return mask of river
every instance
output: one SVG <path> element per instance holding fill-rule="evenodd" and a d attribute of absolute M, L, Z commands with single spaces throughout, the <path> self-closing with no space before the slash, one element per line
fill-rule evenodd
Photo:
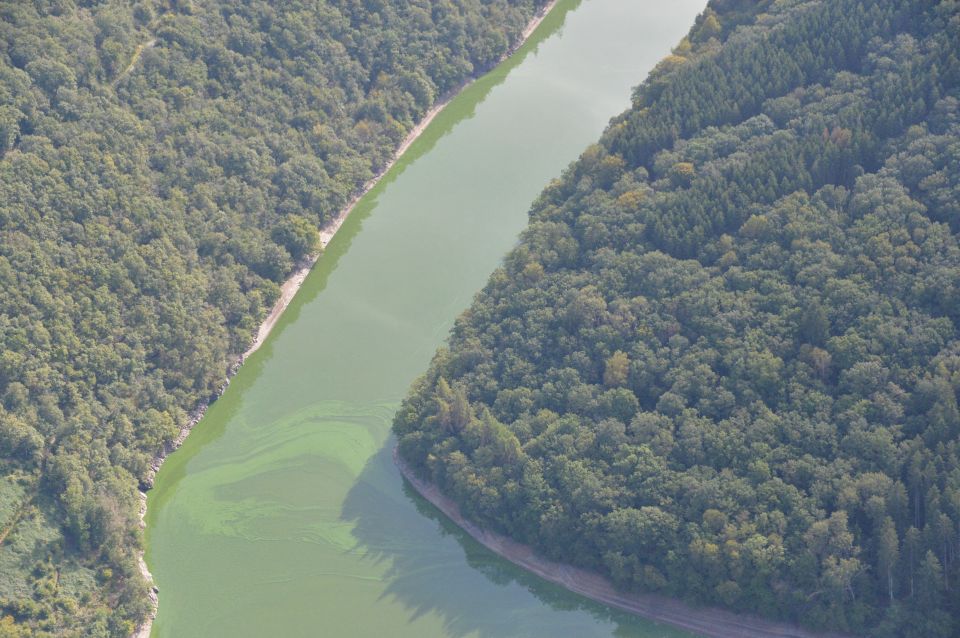
<path fill-rule="evenodd" d="M 152 637 L 436 637 L 567 636 L 670 637 L 687 635 L 587 601 L 533 577 L 484 550 L 404 485 L 391 459 L 390 419 L 411 383 L 423 371 L 450 328 L 523 229 L 528 208 L 543 187 L 600 134 L 610 117 L 628 107 L 630 91 L 686 32 L 705 0 L 562 0 L 518 53 L 455 98 L 385 177 L 359 204 L 330 244 L 266 343 L 250 358 L 180 449 L 166 460 L 148 497 L 146 558 L 161 592 Z"/>

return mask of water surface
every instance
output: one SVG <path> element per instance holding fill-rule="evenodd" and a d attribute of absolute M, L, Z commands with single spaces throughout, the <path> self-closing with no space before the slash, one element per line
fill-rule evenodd
<path fill-rule="evenodd" d="M 391 460 L 390 421 L 412 380 L 423 371 L 452 324 L 512 245 L 526 221 L 526 211 L 544 186 L 600 134 L 611 116 L 628 107 L 630 91 L 685 33 L 705 0 L 562 0 L 533 37 L 513 58 L 474 84 L 449 105 L 381 183 L 360 204 L 331 243 L 267 343 L 252 356 L 177 453 L 167 459 L 148 498 L 147 560 L 161 591 L 153 637 L 432 637 L 571 636 L 672 637 L 684 634 L 599 606 L 526 574 L 477 545 L 405 487 Z"/>

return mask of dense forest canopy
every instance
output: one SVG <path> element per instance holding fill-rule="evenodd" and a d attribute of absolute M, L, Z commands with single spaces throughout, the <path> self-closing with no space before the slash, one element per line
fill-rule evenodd
<path fill-rule="evenodd" d="M 439 97 L 502 58 L 532 16 L 541 0 L 137 0 L 0 0 L 0 636 L 127 636 L 148 610 L 147 588 L 135 565 L 139 541 L 137 485 L 147 479 L 151 459 L 186 421 L 186 414 L 221 386 L 231 359 L 244 350 L 294 264 L 317 248 L 317 228 L 338 212 L 358 188 L 384 166 L 408 131 Z"/>
<path fill-rule="evenodd" d="M 960 408 L 960 5 L 954 0 L 795 0 L 756 3 L 714 0 L 690 33 L 635 92 L 633 105 L 535 203 L 522 239 L 463 316 L 394 421 L 401 454 L 417 471 L 442 487 L 472 519 L 533 546 L 547 556 L 603 572 L 622 588 L 661 592 L 698 602 L 871 636 L 938 637 L 960 636 Z"/>

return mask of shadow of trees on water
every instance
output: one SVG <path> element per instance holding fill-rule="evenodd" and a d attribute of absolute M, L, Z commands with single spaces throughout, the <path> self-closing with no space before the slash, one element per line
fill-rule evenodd
<path fill-rule="evenodd" d="M 352 523 L 356 544 L 354 551 L 383 568 L 385 586 L 381 597 L 396 600 L 409 609 L 411 622 L 425 615 L 440 615 L 446 635 L 453 637 L 472 636 L 499 638 L 506 636 L 614 636 L 620 638 L 679 638 L 691 635 L 598 604 L 546 581 L 501 558 L 481 545 L 415 491 L 394 466 L 392 455 L 394 440 L 392 435 L 386 445 L 370 459 L 345 499 L 340 519 Z"/>

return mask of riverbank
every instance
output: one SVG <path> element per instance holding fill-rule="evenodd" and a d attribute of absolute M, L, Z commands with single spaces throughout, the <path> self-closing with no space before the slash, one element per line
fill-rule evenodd
<path fill-rule="evenodd" d="M 455 502 L 443 494 L 435 484 L 420 479 L 400 457 L 395 447 L 393 458 L 402 475 L 416 491 L 479 543 L 501 557 L 546 580 L 587 598 L 606 605 L 709 638 L 849 638 L 835 633 L 816 633 L 793 625 L 735 613 L 717 608 L 695 607 L 678 600 L 653 594 L 635 593 L 618 591 L 610 580 L 594 572 L 564 564 L 541 557 L 531 548 L 502 535 L 482 528 L 465 518 Z"/>
<path fill-rule="evenodd" d="M 222 394 L 244 361 L 263 344 L 304 282 L 320 255 L 316 254 L 309 257 L 299 264 L 296 270 L 282 285 L 280 297 L 259 327 L 256 335 L 248 348 L 229 368 L 227 376 L 215 396 L 202 402 L 189 414 L 189 418 L 173 440 L 169 443 L 152 459 L 150 471 L 141 486 L 140 496 L 141 500 L 140 515 L 141 526 L 145 525 L 147 502 L 146 491 L 152 487 L 157 472 L 168 455 L 180 447 L 195 426 L 202 418 L 211 401 Z M 426 129 L 436 116 L 461 92 L 490 69 L 484 69 L 481 73 L 466 80 L 460 85 L 440 98 L 403 140 L 394 153 L 393 158 L 373 177 L 362 186 L 331 222 L 320 230 L 320 241 L 322 249 L 327 246 L 357 204 L 389 171 Z M 149 638 L 158 605 L 158 591 L 141 552 L 138 558 L 140 571 L 145 580 L 151 585 L 150 596 L 152 610 L 145 622 L 134 631 L 133 638 Z M 526 25 L 515 44 L 501 57 L 497 64 L 501 63 L 515 53 L 526 42 L 556 5 L 557 0 L 549 0 Z"/>
<path fill-rule="evenodd" d="M 525 43 L 554 7 L 558 0 L 551 0 L 538 11 L 521 33 L 517 42 L 506 51 L 492 68 L 483 70 L 480 75 L 469 78 L 443 95 L 439 99 L 408 134 L 398 147 L 393 157 L 382 170 L 364 184 L 343 209 L 320 233 L 321 245 L 325 247 L 342 225 L 357 204 L 380 180 L 395 164 L 428 127 L 439 113 L 458 95 L 478 78 L 505 61 Z"/>

